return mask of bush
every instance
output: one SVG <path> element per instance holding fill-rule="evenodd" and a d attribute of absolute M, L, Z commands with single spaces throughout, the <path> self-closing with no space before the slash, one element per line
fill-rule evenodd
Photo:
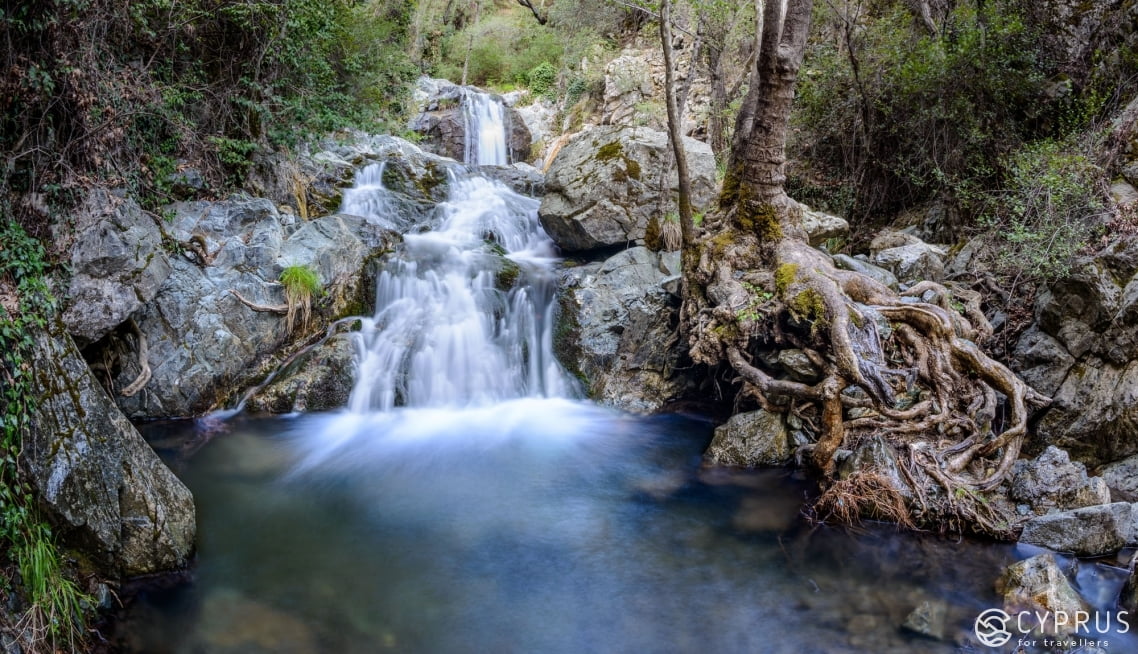
<path fill-rule="evenodd" d="M 543 62 L 530 70 L 527 76 L 527 80 L 530 91 L 535 95 L 546 95 L 553 89 L 556 82 L 557 74 L 557 70 L 550 62 Z"/>

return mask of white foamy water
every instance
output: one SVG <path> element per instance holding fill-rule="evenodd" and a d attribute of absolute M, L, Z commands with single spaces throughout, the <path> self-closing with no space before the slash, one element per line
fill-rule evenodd
<path fill-rule="evenodd" d="M 504 110 L 502 104 L 488 94 L 471 91 L 467 91 L 464 95 L 462 105 L 466 131 L 465 154 L 465 162 L 469 164 L 484 165 L 509 165 L 506 146 Z"/>

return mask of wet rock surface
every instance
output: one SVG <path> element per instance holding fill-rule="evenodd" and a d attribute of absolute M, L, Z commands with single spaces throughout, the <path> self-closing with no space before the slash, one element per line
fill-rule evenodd
<path fill-rule="evenodd" d="M 315 411 L 335 409 L 346 406 L 352 390 L 354 370 L 352 342 L 347 334 L 336 334 L 322 344 L 298 356 L 296 360 L 279 372 L 275 380 L 252 397 L 247 404 L 248 410 L 271 413 L 289 413 L 295 411 Z"/>
<path fill-rule="evenodd" d="M 707 462 L 717 465 L 752 467 L 787 465 L 793 456 L 787 427 L 782 416 L 761 410 L 733 415 L 724 425 L 718 427 L 704 457 Z"/>
<path fill-rule="evenodd" d="M 673 335 L 678 309 L 678 302 L 662 285 L 678 271 L 679 258 L 676 253 L 660 255 L 641 246 L 617 254 L 605 261 L 567 269 L 561 281 L 558 323 L 554 346 L 561 363 L 582 381 L 589 397 L 606 404 L 641 413 L 656 411 L 683 394 L 686 384 L 678 369 L 683 352 Z"/>

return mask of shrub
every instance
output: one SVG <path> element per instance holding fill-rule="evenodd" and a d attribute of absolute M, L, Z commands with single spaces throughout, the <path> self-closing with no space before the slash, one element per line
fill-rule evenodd
<path fill-rule="evenodd" d="M 550 62 L 543 62 L 529 71 L 527 78 L 528 85 L 531 92 L 535 95 L 546 95 L 553 89 L 556 82 L 557 74 L 556 68 Z"/>

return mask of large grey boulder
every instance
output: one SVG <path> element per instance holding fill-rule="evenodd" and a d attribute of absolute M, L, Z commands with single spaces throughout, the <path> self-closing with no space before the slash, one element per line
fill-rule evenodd
<path fill-rule="evenodd" d="M 93 555 L 106 570 L 131 576 L 185 567 L 192 552 L 195 533 L 195 514 L 191 492 L 167 468 L 99 385 L 61 324 L 56 324 L 51 333 L 37 333 L 32 370 L 38 405 L 30 427 L 23 435 L 21 464 L 51 522 L 74 545 Z"/>
<path fill-rule="evenodd" d="M 1099 505 L 1036 517 L 1026 523 L 1020 536 L 1020 542 L 1043 547 L 1080 556 L 1098 556 L 1115 552 L 1134 541 L 1134 517 L 1131 504 L 1124 502 Z"/>
<path fill-rule="evenodd" d="M 703 458 L 711 464 L 748 467 L 781 466 L 790 462 L 793 457 L 787 426 L 781 415 L 761 410 L 737 414 L 715 430 L 713 439 Z"/>
<path fill-rule="evenodd" d="M 68 330 L 81 346 L 97 341 L 126 320 L 145 303 L 152 299 L 171 271 L 169 260 L 162 246 L 162 234 L 154 218 L 144 213 L 133 199 L 119 197 L 104 189 L 97 189 L 90 193 L 74 216 L 76 239 L 71 248 L 70 265 L 72 276 L 66 295 L 63 320 Z"/>
<path fill-rule="evenodd" d="M 670 151 L 667 134 L 646 128 L 616 127 L 599 127 L 578 134 L 561 149 L 552 162 L 546 174 L 546 192 L 538 213 L 542 224 L 558 246 L 566 251 L 583 251 L 631 243 L 643 238 L 650 218 L 674 210 L 673 198 L 678 191 L 678 181 L 671 167 L 666 167 Z M 716 191 L 714 155 L 707 144 L 685 137 L 684 141 L 690 170 L 693 209 L 699 211 L 710 205 Z"/>
<path fill-rule="evenodd" d="M 858 258 L 843 254 L 839 254 L 832 257 L 835 264 L 839 269 L 854 271 L 868 276 L 888 287 L 897 290 L 899 286 L 898 278 L 890 271 Z"/>
<path fill-rule="evenodd" d="M 1090 606 L 1073 587 L 1052 554 L 1041 554 L 1010 565 L 996 587 L 1003 596 L 1005 612 L 1014 615 L 1026 610 L 1029 614 L 1049 612 L 1053 615 L 1058 611 L 1073 616 L 1078 611 L 1089 612 Z M 1057 621 L 1052 619 L 1045 625 L 1035 624 L 1036 628 L 1048 633 L 1072 633 L 1075 629 L 1074 624 L 1056 625 Z"/>
<path fill-rule="evenodd" d="M 1117 499 L 1128 501 L 1138 500 L 1138 454 L 1100 467 L 1097 472 L 1104 480 L 1108 487 Z"/>
<path fill-rule="evenodd" d="M 558 323 L 554 346 L 561 363 L 582 380 L 590 397 L 604 403 L 631 411 L 645 413 L 659 410 L 669 401 L 681 396 L 686 385 L 676 370 L 683 352 L 674 338 L 673 326 L 678 317 L 678 301 L 662 285 L 679 271 L 679 254 L 657 254 L 641 246 L 623 251 L 603 262 L 567 269 L 561 282 Z"/>
<path fill-rule="evenodd" d="M 1084 464 L 1071 461 L 1066 451 L 1050 445 L 1037 459 L 1018 461 L 1014 467 L 1009 496 L 1015 501 L 1026 504 L 1037 514 L 1049 513 L 1110 503 L 1111 497 L 1105 480 L 1100 477 L 1089 477 Z"/>
<path fill-rule="evenodd" d="M 807 207 L 803 204 L 802 227 L 807 234 L 811 246 L 822 246 L 828 239 L 847 237 L 849 232 L 849 224 L 844 218 Z"/>
<path fill-rule="evenodd" d="M 917 242 L 906 245 L 884 249 L 875 253 L 872 258 L 874 264 L 891 271 L 903 282 L 910 283 L 923 280 L 941 282 L 944 278 L 944 263 L 945 251 L 939 247 L 922 242 Z"/>
<path fill-rule="evenodd" d="M 359 313 L 373 295 L 365 263 L 392 245 L 397 236 L 380 226 L 358 216 L 333 215 L 292 225 L 266 200 L 236 198 L 224 201 L 182 203 L 173 207 L 174 220 L 167 230 L 182 242 L 194 234 L 204 241 L 212 262 L 182 256 L 173 258 L 173 271 L 152 302 L 137 313 L 136 322 L 147 342 L 150 379 L 138 394 L 116 398 L 126 415 L 136 418 L 196 415 L 218 405 L 237 388 L 252 382 L 269 356 L 278 352 L 290 339 L 282 314 L 254 310 L 237 299 L 234 291 L 251 302 L 263 305 L 284 305 L 284 287 L 276 281 L 284 267 L 303 264 L 316 272 L 326 292 L 318 301 L 314 328 L 343 313 Z M 137 339 L 130 337 L 116 340 L 114 356 L 120 363 L 113 387 L 121 391 L 139 375 Z"/>

